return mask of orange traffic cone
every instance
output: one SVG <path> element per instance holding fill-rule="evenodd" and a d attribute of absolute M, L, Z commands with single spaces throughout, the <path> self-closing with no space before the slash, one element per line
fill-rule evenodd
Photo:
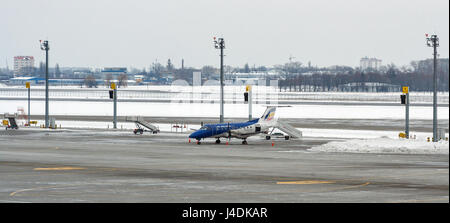
<path fill-rule="evenodd" d="M 274 146 L 274 142 L 272 140 L 272 148 Z"/>

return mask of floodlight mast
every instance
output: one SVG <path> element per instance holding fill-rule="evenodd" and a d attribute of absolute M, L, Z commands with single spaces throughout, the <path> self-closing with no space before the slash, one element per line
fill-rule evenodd
<path fill-rule="evenodd" d="M 223 55 L 223 50 L 225 47 L 225 43 L 223 38 L 218 38 L 218 40 L 217 41 L 215 36 L 214 39 L 215 48 L 220 50 L 220 59 L 221 57 L 220 64 L 220 108 L 220 123 L 224 123 L 224 82 Z"/>
<path fill-rule="evenodd" d="M 48 78 L 48 55 L 49 47 L 48 40 L 43 40 L 45 41 L 40 40 L 40 46 L 42 51 L 43 49 L 46 53 L 46 65 L 45 84 L 45 128 L 49 128 L 49 103 Z"/>
<path fill-rule="evenodd" d="M 437 129 L 438 125 L 437 114 L 437 76 L 436 72 L 437 66 L 437 48 L 439 45 L 439 38 L 435 35 L 431 35 L 431 37 L 427 37 L 430 35 L 426 34 L 427 46 L 429 47 L 433 47 L 433 98 L 433 142 L 436 142 L 440 139 L 437 139 Z"/>

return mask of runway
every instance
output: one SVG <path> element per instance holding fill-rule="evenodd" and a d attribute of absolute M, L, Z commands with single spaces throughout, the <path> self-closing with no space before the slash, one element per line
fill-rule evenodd
<path fill-rule="evenodd" d="M 128 131 L 96 130 L 50 130 L 21 128 L 11 131 L 0 130 L 0 137 L 2 144 L 0 148 L 0 202 L 195 202 L 293 202 L 297 203 L 310 202 L 396 202 L 449 202 L 449 180 L 448 155 L 362 154 L 311 152 L 306 149 L 337 139 L 327 138 L 305 138 L 301 140 L 287 141 L 283 139 L 268 141 L 258 137 L 248 138 L 249 145 L 242 145 L 240 140 L 232 139 L 228 145 L 224 143 L 216 145 L 213 139 L 207 140 L 200 145 L 189 143 L 186 134 L 169 133 L 136 135 Z"/>

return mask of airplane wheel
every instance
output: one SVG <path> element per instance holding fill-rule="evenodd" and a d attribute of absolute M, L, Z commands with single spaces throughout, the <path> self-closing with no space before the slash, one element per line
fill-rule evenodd
<path fill-rule="evenodd" d="M 221 140 L 220 142 L 220 139 L 217 139 L 216 142 L 216 144 L 220 144 Z"/>
<path fill-rule="evenodd" d="M 271 136 L 266 136 L 266 140 L 270 140 L 271 138 Z"/>
<path fill-rule="evenodd" d="M 199 141 L 197 141 L 197 144 L 200 145 L 202 143 Z"/>
<path fill-rule="evenodd" d="M 243 146 L 244 145 L 247 145 L 248 144 L 247 141 L 243 140 L 245 141 L 242 141 Z"/>
<path fill-rule="evenodd" d="M 291 138 L 289 136 L 285 136 L 285 140 L 289 140 Z"/>

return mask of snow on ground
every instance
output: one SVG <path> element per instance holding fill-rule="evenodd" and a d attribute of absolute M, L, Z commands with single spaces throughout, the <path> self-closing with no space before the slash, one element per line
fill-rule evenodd
<path fill-rule="evenodd" d="M 253 91 L 253 100 L 259 99 L 266 100 L 266 98 L 273 100 L 292 100 L 299 101 L 303 100 L 310 101 L 340 101 L 349 102 L 364 101 L 373 103 L 382 102 L 398 103 L 400 92 L 285 92 L 269 86 L 254 86 Z M 189 86 L 176 86 L 164 85 L 162 86 L 130 86 L 126 88 L 120 88 L 118 91 L 118 97 L 122 99 L 127 99 L 131 98 L 136 99 L 190 99 L 190 97 L 197 99 L 201 97 L 205 99 L 214 99 L 218 100 L 220 96 L 219 86 L 199 86 L 195 87 Z M 51 98 L 76 98 L 83 99 L 88 98 L 92 99 L 97 98 L 101 98 L 105 99 L 109 97 L 107 90 L 110 90 L 104 86 L 97 88 L 81 88 L 78 86 L 50 86 L 49 94 Z M 19 97 L 27 97 L 27 91 L 25 86 L 0 87 L 0 97 L 14 98 Z M 226 85 L 224 88 L 224 96 L 226 100 L 236 99 L 242 101 L 243 99 L 242 94 L 245 90 L 245 85 Z M 431 103 L 433 98 L 431 92 L 410 92 L 410 99 L 412 103 Z M 45 98 L 44 86 L 32 86 L 31 98 Z M 438 92 L 438 102 L 442 104 L 448 104 L 449 100 L 449 96 L 448 92 Z"/>
<path fill-rule="evenodd" d="M 432 142 L 428 142 L 423 140 L 403 139 L 379 138 L 374 139 L 355 139 L 344 141 L 335 141 L 308 149 L 309 151 L 318 152 L 338 152 L 361 153 L 381 153 L 404 154 L 449 154 L 449 145 L 448 141 Z"/>
<path fill-rule="evenodd" d="M 398 135 L 401 131 L 374 130 L 357 130 L 335 129 L 330 129 L 308 128 L 296 128 L 301 131 L 304 137 L 317 137 L 332 138 L 355 139 L 365 139 L 382 138 L 386 138 L 397 139 Z M 428 137 L 432 137 L 432 132 L 420 132 L 410 131 L 410 135 L 416 139 L 425 141 Z M 448 137 L 448 133 L 446 133 L 446 137 Z"/>
<path fill-rule="evenodd" d="M 277 109 L 276 116 L 282 118 L 341 119 L 404 119 L 405 114 L 405 110 L 404 106 L 378 106 L 310 105 L 292 105 L 292 107 L 285 107 Z M 220 104 L 202 103 L 162 103 L 144 102 L 140 103 L 130 102 L 119 102 L 117 106 L 118 116 L 138 116 L 183 117 L 216 117 L 220 112 Z M 113 116 L 113 102 L 64 101 L 50 101 L 49 108 L 51 115 L 77 115 L 100 116 Z M 230 118 L 243 118 L 248 117 L 248 105 L 244 104 L 225 104 L 224 109 L 225 117 Z M 20 106 L 27 112 L 27 100 L 0 101 L 0 113 L 15 113 Z M 416 119 L 431 120 L 433 109 L 432 107 L 419 106 L 410 108 L 410 119 Z M 45 101 L 31 101 L 31 115 L 43 115 L 45 112 Z M 266 104 L 253 104 L 253 117 L 260 117 L 266 108 Z M 449 111 L 448 107 L 438 107 L 438 119 L 448 119 L 449 115 Z"/>

